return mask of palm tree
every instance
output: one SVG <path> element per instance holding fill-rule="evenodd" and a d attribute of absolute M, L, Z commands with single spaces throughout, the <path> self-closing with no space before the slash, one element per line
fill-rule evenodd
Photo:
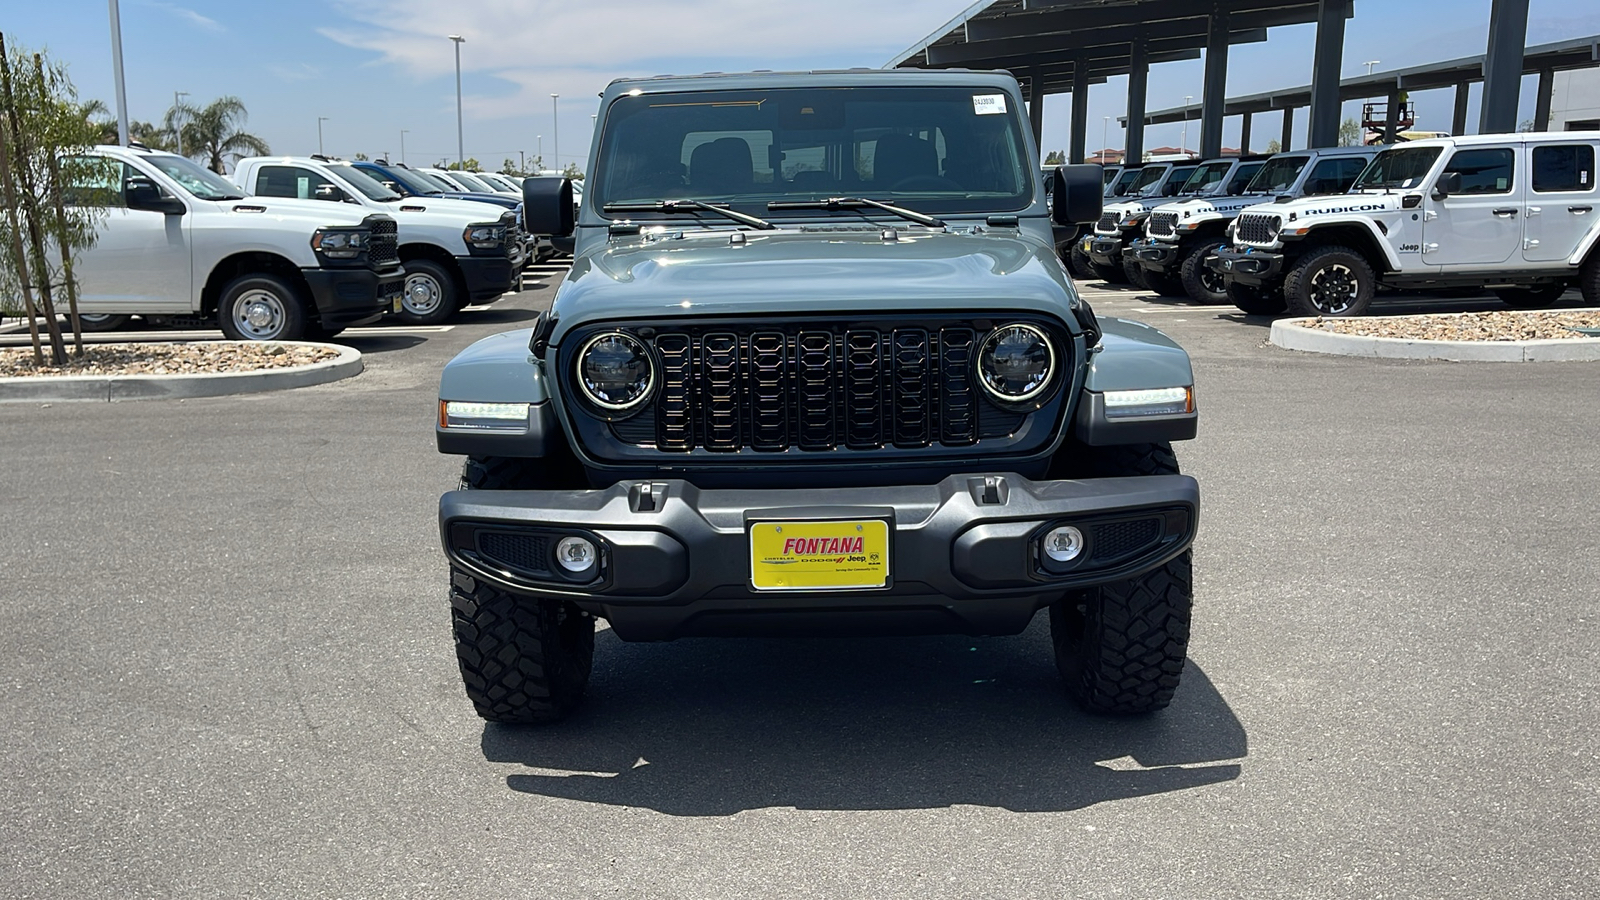
<path fill-rule="evenodd" d="M 97 131 L 95 141 L 104 144 L 117 144 L 119 139 L 117 119 L 103 102 L 96 98 L 79 104 L 79 109 L 84 117 Z M 173 134 L 168 127 L 132 120 L 128 123 L 130 138 L 154 149 L 167 150 Z"/>
<path fill-rule="evenodd" d="M 247 118 L 247 112 L 241 100 L 234 96 L 224 96 L 199 109 L 184 106 L 181 111 L 184 122 L 182 126 L 183 144 L 187 153 L 204 158 L 209 168 L 220 174 L 225 174 L 226 157 L 231 156 L 234 160 L 251 155 L 259 156 L 271 153 L 268 145 L 260 138 L 241 130 Z M 169 120 L 181 110 L 175 108 L 168 115 Z"/>

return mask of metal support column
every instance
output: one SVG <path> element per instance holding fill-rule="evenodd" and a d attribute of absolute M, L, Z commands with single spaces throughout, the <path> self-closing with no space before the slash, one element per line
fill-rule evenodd
<path fill-rule="evenodd" d="M 1229 17 L 1227 9 L 1219 3 L 1214 6 L 1210 20 L 1205 55 L 1202 104 L 1200 154 L 1202 158 L 1214 158 L 1221 155 L 1223 127 L 1226 99 L 1227 66 L 1229 43 Z"/>
<path fill-rule="evenodd" d="M 1387 98 L 1386 120 L 1381 140 L 1383 144 L 1391 144 L 1396 142 L 1402 105 L 1402 93 L 1397 85 L 1390 89 Z M 1363 132 L 1362 139 L 1367 138 Z"/>
<path fill-rule="evenodd" d="M 1280 152 L 1286 152 L 1292 148 L 1292 135 L 1294 124 L 1295 110 L 1294 106 L 1283 109 L 1282 129 L 1280 143 Z"/>
<path fill-rule="evenodd" d="M 1146 113 L 1147 87 L 1149 68 L 1145 42 L 1137 39 L 1132 42 L 1130 50 L 1130 69 L 1128 85 L 1127 119 L 1124 163 L 1129 164 L 1142 163 Z"/>
<path fill-rule="evenodd" d="M 1539 70 L 1538 85 L 1534 123 L 1534 131 L 1539 132 L 1549 131 L 1554 85 L 1554 71 L 1550 69 Z"/>
<path fill-rule="evenodd" d="M 1325 148 L 1337 146 L 1341 114 L 1340 81 L 1346 19 L 1349 12 L 1351 0 L 1320 0 L 1314 56 L 1308 144 L 1309 148 Z"/>
<path fill-rule="evenodd" d="M 1251 138 L 1253 119 L 1253 112 L 1245 112 L 1242 115 L 1240 155 L 1248 155 L 1251 151 Z"/>
<path fill-rule="evenodd" d="M 1493 0 L 1484 70 L 1484 86 L 1480 109 L 1479 133 L 1510 133 L 1516 131 L 1520 86 L 1524 63 L 1524 48 L 1527 30 L 1529 0 Z"/>
<path fill-rule="evenodd" d="M 1026 97 L 1029 109 L 1029 118 L 1035 144 L 1039 148 L 1041 161 L 1045 154 L 1042 144 L 1043 110 L 1044 103 L 1043 80 L 1042 70 L 1038 66 L 1030 67 Z"/>
<path fill-rule="evenodd" d="M 1090 73 L 1089 60 L 1081 57 L 1074 61 L 1074 71 L 1072 93 L 1071 132 L 1068 162 L 1075 164 L 1083 163 L 1085 159 Z"/>
<path fill-rule="evenodd" d="M 1470 85 L 1469 81 L 1456 84 L 1453 118 L 1451 135 L 1461 136 L 1466 133 Z"/>

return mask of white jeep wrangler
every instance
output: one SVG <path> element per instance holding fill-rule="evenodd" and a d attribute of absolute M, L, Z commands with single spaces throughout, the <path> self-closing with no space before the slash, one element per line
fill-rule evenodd
<path fill-rule="evenodd" d="M 1226 229 L 1240 212 L 1269 198 L 1284 200 L 1304 196 L 1346 193 L 1379 149 L 1366 146 L 1280 153 L 1263 162 L 1240 163 L 1226 181 L 1218 181 L 1224 188 L 1155 207 L 1145 224 L 1145 237 L 1135 241 L 1130 252 L 1144 268 L 1146 281 L 1153 287 L 1177 283 L 1185 294 L 1199 304 L 1230 303 L 1223 277 L 1205 264 L 1227 241 Z"/>
<path fill-rule="evenodd" d="M 399 255 L 405 269 L 405 285 L 398 316 L 407 323 L 428 325 L 442 322 L 469 302 L 487 302 L 514 288 L 524 264 L 517 214 L 507 208 L 475 201 L 438 198 L 403 198 L 367 173 L 343 161 L 324 157 L 254 157 L 240 160 L 232 177 L 244 190 L 258 196 L 296 198 L 351 204 L 392 215 L 399 227 Z"/>
<path fill-rule="evenodd" d="M 1198 164 L 1157 162 L 1144 164 L 1122 195 L 1126 199 L 1105 205 L 1092 233 L 1081 239 L 1080 245 L 1095 275 L 1103 280 L 1114 283 L 1132 282 L 1142 288 L 1142 268 L 1130 257 L 1124 259 L 1124 251 L 1139 234 L 1150 210 L 1176 195 L 1198 168 Z"/>
<path fill-rule="evenodd" d="M 1377 155 L 1346 196 L 1266 204 L 1242 212 L 1234 224 L 1233 246 L 1218 252 L 1212 264 L 1233 285 L 1241 286 L 1234 299 L 1253 293 L 1262 307 L 1277 306 L 1279 293 L 1291 311 L 1298 315 L 1351 316 L 1367 313 L 1378 287 L 1490 289 L 1513 308 L 1542 308 L 1555 304 L 1567 287 L 1578 282 L 1588 303 L 1600 303 L 1600 215 L 1595 166 L 1600 147 L 1600 132 L 1487 135 L 1423 140 L 1389 148 Z"/>

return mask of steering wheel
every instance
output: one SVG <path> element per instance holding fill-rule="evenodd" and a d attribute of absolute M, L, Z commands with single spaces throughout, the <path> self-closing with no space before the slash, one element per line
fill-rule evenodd
<path fill-rule="evenodd" d="M 960 191 L 965 190 L 962 186 L 951 179 L 936 175 L 914 175 L 897 182 L 890 186 L 891 191 L 945 190 L 954 191 Z"/>

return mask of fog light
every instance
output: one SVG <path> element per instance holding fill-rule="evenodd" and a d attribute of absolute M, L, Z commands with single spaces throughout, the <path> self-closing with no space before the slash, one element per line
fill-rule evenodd
<path fill-rule="evenodd" d="M 586 538 L 570 536 L 561 539 L 556 546 L 556 559 L 563 569 L 575 574 L 584 572 L 594 567 L 597 557 L 597 549 L 593 543 Z"/>
<path fill-rule="evenodd" d="M 1043 541 L 1045 554 L 1053 561 L 1063 563 L 1069 562 L 1079 557 L 1084 548 L 1084 535 L 1078 528 L 1071 526 L 1060 526 L 1047 533 Z"/>

